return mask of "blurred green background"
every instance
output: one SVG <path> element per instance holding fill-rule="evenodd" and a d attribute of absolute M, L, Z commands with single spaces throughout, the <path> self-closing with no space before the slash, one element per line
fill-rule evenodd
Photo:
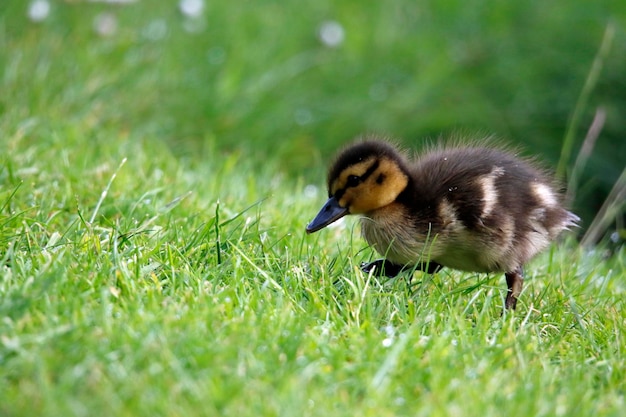
<path fill-rule="evenodd" d="M 556 168 L 571 117 L 610 21 L 615 31 L 609 50 L 599 62 L 599 74 L 574 132 L 574 152 L 566 162 L 570 169 L 598 106 L 606 110 L 606 121 L 591 158 L 582 175 L 574 208 L 588 224 L 622 171 L 626 160 L 626 1 L 558 1 L 358 0 L 300 2 L 295 0 L 225 1 L 47 1 L 1 0 L 0 5 L 0 139 L 23 135 L 23 141 L 64 141 L 54 132 L 71 125 L 86 142 L 66 145 L 98 147 L 100 142 L 141 140 L 160 141 L 181 158 L 201 159 L 209 153 L 237 152 L 259 164 L 277 164 L 287 175 L 322 185 L 326 159 L 343 143 L 362 133 L 375 132 L 399 139 L 415 148 L 448 132 L 492 134 L 523 145 L 529 154 L 536 154 Z"/>

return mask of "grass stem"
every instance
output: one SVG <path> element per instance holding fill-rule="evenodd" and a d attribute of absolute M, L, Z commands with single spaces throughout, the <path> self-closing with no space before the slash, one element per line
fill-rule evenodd
<path fill-rule="evenodd" d="M 588 104 L 591 94 L 595 87 L 599 78 L 602 69 L 611 49 L 616 30 L 613 22 L 609 22 L 606 26 L 602 41 L 587 76 L 584 84 L 576 103 L 566 131 L 557 168 L 557 176 L 564 179 L 566 175 L 566 170 L 570 162 L 570 157 L 573 151 L 576 135 L 581 121 L 582 115 Z"/>

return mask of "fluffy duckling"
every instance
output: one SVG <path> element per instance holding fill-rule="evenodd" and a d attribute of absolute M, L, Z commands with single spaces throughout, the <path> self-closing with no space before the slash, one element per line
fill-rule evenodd
<path fill-rule="evenodd" d="M 579 218 L 562 207 L 562 197 L 556 189 L 554 180 L 531 161 L 520 158 L 513 152 L 493 146 L 486 142 L 464 145 L 438 146 L 410 160 L 397 148 L 385 140 L 370 139 L 355 142 L 339 153 L 329 170 L 327 182 L 329 199 L 306 229 L 307 233 L 313 233 L 349 214 L 361 214 L 362 236 L 384 258 L 361 266 L 364 271 L 393 277 L 405 269 L 417 269 L 433 273 L 444 267 L 477 272 L 504 272 L 508 288 L 505 304 L 506 309 L 515 309 L 523 284 L 523 266 L 568 227 L 575 226 Z"/>

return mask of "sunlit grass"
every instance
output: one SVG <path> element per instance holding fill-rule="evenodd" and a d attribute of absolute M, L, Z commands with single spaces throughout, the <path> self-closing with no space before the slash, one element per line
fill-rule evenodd
<path fill-rule="evenodd" d="M 513 75 L 506 67 L 525 60 L 519 49 L 500 68 L 487 65 L 492 38 L 468 39 L 474 30 L 507 27 L 519 18 L 557 19 L 537 4 L 523 11 L 518 3 L 496 2 L 487 12 L 443 1 L 417 10 L 402 2 L 389 6 L 374 2 L 359 10 L 350 2 L 312 4 L 259 2 L 240 8 L 217 2 L 204 2 L 204 21 L 187 21 L 176 2 L 136 3 L 123 6 L 86 2 L 50 2 L 49 15 L 36 24 L 28 19 L 26 2 L 11 1 L 0 4 L 0 88 L 0 416 L 284 415 L 449 416 L 460 415 L 621 416 L 625 400 L 626 253 L 622 247 L 612 256 L 601 247 L 582 249 L 568 238 L 529 264 L 526 284 L 515 313 L 501 313 L 506 287 L 501 276 L 442 271 L 434 276 L 419 273 L 384 281 L 362 273 L 357 265 L 373 258 L 353 220 L 310 236 L 303 231 L 323 200 L 324 156 L 353 134 L 374 130 L 406 137 L 472 121 L 500 132 L 517 131 L 487 97 L 493 88 L 480 73 Z M 509 110 L 516 120 L 526 120 L 525 82 L 544 90 L 546 83 L 501 80 L 498 91 L 521 91 Z M 326 44 L 319 31 L 328 23 L 341 25 L 344 37 L 338 45 Z M 97 32 L 103 15 L 117 19 L 114 34 Z M 450 37 L 442 36 L 441 23 L 457 19 L 464 24 L 448 26 Z M 567 105 L 575 99 L 580 83 L 564 94 Z M 581 83 L 590 62 L 582 59 L 580 74 Z M 544 35 L 529 29 L 527 41 Z M 597 42 L 592 42 L 587 54 L 592 60 Z M 537 49 L 537 59 L 550 51 Z"/>
<path fill-rule="evenodd" d="M 383 282 L 360 272 L 357 265 L 371 256 L 351 224 L 305 237 L 304 226 L 323 196 L 305 195 L 303 183 L 276 175 L 277 170 L 250 171 L 242 158 L 213 156 L 196 165 L 179 161 L 157 144 L 138 141 L 120 148 L 113 140 L 77 168 L 51 157 L 32 157 L 65 151 L 60 143 L 50 147 L 16 145 L 11 155 L 3 155 L 2 228 L 1 331 L 0 350 L 2 415 L 123 415 L 174 414 L 197 415 L 406 415 L 501 415 L 618 415 L 624 404 L 624 276 L 626 269 L 623 251 L 607 262 L 599 253 L 582 253 L 568 244 L 543 255 L 528 268 L 528 282 L 516 313 L 501 315 L 505 287 L 501 278 L 445 271 L 431 277 L 417 273 L 410 285 L 404 277 Z M 82 159 L 87 147 L 65 149 L 67 161 Z"/>

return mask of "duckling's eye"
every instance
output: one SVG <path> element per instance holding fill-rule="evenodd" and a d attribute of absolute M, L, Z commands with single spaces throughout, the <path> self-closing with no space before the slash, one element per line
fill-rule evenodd
<path fill-rule="evenodd" d="M 347 187 L 353 187 L 357 186 L 360 182 L 361 178 L 359 176 L 353 175 L 349 175 L 351 176 L 348 176 L 346 184 Z"/>

